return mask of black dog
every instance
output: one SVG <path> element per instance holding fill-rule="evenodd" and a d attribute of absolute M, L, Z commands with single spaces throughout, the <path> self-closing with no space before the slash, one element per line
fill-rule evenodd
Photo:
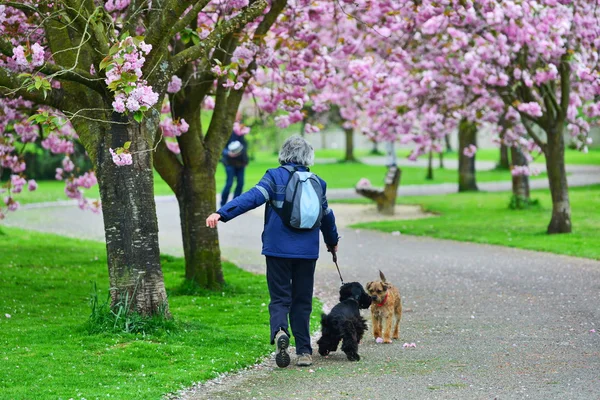
<path fill-rule="evenodd" d="M 332 351 L 336 351 L 340 340 L 343 340 L 342 349 L 345 353 L 349 361 L 359 361 L 360 357 L 358 353 L 358 344 L 367 328 L 366 320 L 360 316 L 359 309 L 366 309 L 370 307 L 372 300 L 370 296 L 366 293 L 362 285 L 357 282 L 351 282 L 343 285 L 340 289 L 340 302 L 331 311 L 328 315 L 322 314 L 321 322 L 322 328 L 322 336 L 317 343 L 319 347 L 319 352 L 323 357 Z"/>

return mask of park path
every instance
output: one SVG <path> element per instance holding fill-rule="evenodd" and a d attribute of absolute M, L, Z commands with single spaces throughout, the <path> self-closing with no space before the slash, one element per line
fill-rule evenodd
<path fill-rule="evenodd" d="M 241 373 L 199 386 L 179 395 L 183 399 L 442 399 L 596 399 L 600 397 L 600 335 L 590 330 L 600 330 L 600 262 L 596 261 L 499 247 L 387 234 L 379 232 L 341 228 L 339 263 L 345 280 L 364 282 L 377 278 L 379 268 L 401 289 L 405 311 L 402 322 L 400 340 L 390 345 L 378 345 L 368 333 L 360 347 L 361 362 L 350 364 L 339 351 L 326 359 L 316 355 L 313 367 L 301 369 L 292 365 L 285 369 L 277 369 L 271 360 Z M 5 224 L 83 238 L 104 240 L 101 217 L 68 205 L 61 206 L 31 207 L 10 215 Z M 260 253 L 260 235 L 262 228 L 262 207 L 218 227 L 224 256 L 247 270 L 264 273 L 264 260 Z M 177 202 L 172 197 L 157 198 L 161 252 L 182 256 Z M 317 267 L 316 294 L 330 307 L 335 304 L 339 282 L 336 270 L 327 253 L 323 251 Z M 403 342 L 416 342 L 417 348 L 403 349 Z M 338 215 L 339 225 L 344 225 L 344 213 Z"/>

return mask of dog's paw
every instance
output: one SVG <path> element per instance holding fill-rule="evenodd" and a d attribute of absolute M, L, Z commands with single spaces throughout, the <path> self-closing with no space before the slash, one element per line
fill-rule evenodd
<path fill-rule="evenodd" d="M 319 354 L 322 356 L 326 356 L 329 355 L 330 351 L 328 350 L 319 350 Z"/>
<path fill-rule="evenodd" d="M 359 361 L 360 359 L 360 357 L 358 353 L 347 353 L 347 357 L 349 361 Z"/>
<path fill-rule="evenodd" d="M 391 339 L 385 339 L 384 338 L 383 343 L 388 344 L 389 344 L 393 343 Z"/>

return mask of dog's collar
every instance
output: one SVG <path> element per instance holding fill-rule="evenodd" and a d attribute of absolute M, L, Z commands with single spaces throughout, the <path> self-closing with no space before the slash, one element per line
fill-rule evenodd
<path fill-rule="evenodd" d="M 389 292 L 388 294 L 387 292 L 382 302 L 377 304 L 377 306 L 381 307 L 382 306 L 386 303 Z"/>

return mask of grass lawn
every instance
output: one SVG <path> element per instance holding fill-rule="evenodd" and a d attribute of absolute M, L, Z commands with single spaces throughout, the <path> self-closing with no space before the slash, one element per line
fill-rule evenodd
<path fill-rule="evenodd" d="M 399 204 L 421 204 L 425 210 L 438 213 L 439 217 L 418 220 L 390 221 L 358 224 L 354 227 L 375 229 L 387 232 L 399 231 L 404 234 L 500 245 L 596 259 L 600 259 L 600 185 L 584 187 L 570 188 L 570 196 L 572 211 L 573 234 L 547 235 L 545 231 L 550 220 L 552 204 L 549 192 L 545 190 L 532 191 L 532 198 L 539 199 L 541 207 L 537 209 L 523 210 L 510 210 L 507 206 L 510 199 L 510 193 L 466 193 L 437 196 L 420 197 L 407 197 L 399 199 Z"/>
<path fill-rule="evenodd" d="M 268 294 L 264 277 L 246 272 L 228 263 L 223 266 L 227 284 L 222 292 L 207 292 L 196 295 L 177 295 L 175 291 L 183 280 L 184 264 L 181 258 L 163 257 L 163 267 L 171 311 L 177 328 L 173 331 L 147 335 L 119 333 L 89 334 L 85 327 L 90 311 L 89 301 L 93 282 L 97 283 L 101 299 L 105 298 L 109 286 L 104 243 L 85 241 L 3 227 L 0 233 L 0 348 L 0 399 L 104 399 L 108 398 L 131 399 L 160 399 L 162 395 L 214 377 L 218 374 L 251 365 L 275 349 L 268 342 Z M 312 325 L 318 327 L 318 312 L 314 312 Z M 315 303 L 315 311 L 322 305 Z"/>
<path fill-rule="evenodd" d="M 311 170 L 328 182 L 328 188 L 353 188 L 362 177 L 369 179 L 376 186 L 383 186 L 383 181 L 386 170 L 385 166 L 377 166 L 358 163 L 315 164 Z M 37 190 L 33 192 L 24 191 L 14 197 L 23 204 L 62 200 L 68 200 L 64 194 L 64 183 L 59 181 L 39 181 Z M 401 185 L 452 183 L 457 182 L 457 171 L 448 169 L 434 169 L 434 180 L 429 181 L 425 179 L 426 172 L 424 167 L 402 167 Z M 267 169 L 276 167 L 278 164 L 276 156 L 263 152 L 258 154 L 257 159 L 249 164 L 246 170 L 244 186 L 246 190 L 254 186 L 264 174 Z M 478 182 L 503 181 L 512 179 L 507 171 L 481 171 L 476 174 Z M 172 195 L 172 191 L 156 172 L 155 175 L 155 195 Z M 223 165 L 219 164 L 216 175 L 217 191 L 220 192 L 225 182 L 225 173 Z M 85 191 L 85 195 L 89 198 L 99 198 L 98 186 Z M 535 179 L 545 178 L 545 173 L 538 175 Z"/>

